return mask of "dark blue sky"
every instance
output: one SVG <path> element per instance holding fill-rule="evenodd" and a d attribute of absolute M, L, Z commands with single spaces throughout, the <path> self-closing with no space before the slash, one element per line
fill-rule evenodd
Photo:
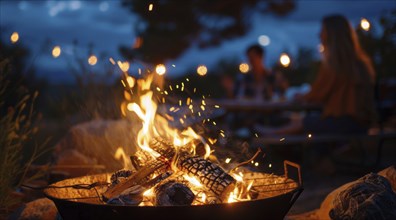
<path fill-rule="evenodd" d="M 135 17 L 117 1 L 76 1 L 2 1 L 0 3 L 0 14 L 1 38 L 11 45 L 9 37 L 15 30 L 20 36 L 20 43 L 31 49 L 32 55 L 36 57 L 34 64 L 39 75 L 43 76 L 55 83 L 74 80 L 69 71 L 68 64 L 73 63 L 73 56 L 88 57 L 88 44 L 93 44 L 93 53 L 99 56 L 98 65 L 89 68 L 98 69 L 102 68 L 104 63 L 109 64 L 108 58 L 112 57 L 116 60 L 123 60 L 118 51 L 120 45 L 132 45 L 136 37 L 133 31 L 133 25 L 136 21 Z M 315 0 L 297 1 L 297 7 L 293 12 L 284 17 L 278 17 L 271 15 L 254 15 L 253 24 L 253 29 L 244 37 L 225 42 L 218 47 L 203 50 L 193 47 L 177 60 L 171 60 L 166 63 L 169 77 L 181 74 L 185 74 L 188 68 L 203 64 L 207 65 L 210 73 L 210 68 L 218 59 L 230 57 L 234 57 L 245 62 L 244 51 L 247 46 L 256 42 L 260 35 L 267 35 L 270 39 L 270 43 L 266 48 L 267 53 L 266 64 L 270 66 L 275 63 L 282 52 L 287 51 L 293 56 L 299 47 L 307 47 L 316 49 L 319 43 L 318 36 L 321 18 L 326 15 L 334 13 L 339 13 L 346 16 L 354 26 L 358 25 L 362 17 L 367 18 L 371 22 L 374 33 L 381 34 L 378 22 L 380 16 L 387 11 L 396 8 L 396 1 L 392 0 L 328 0 L 324 1 Z M 54 59 L 51 54 L 51 49 L 44 50 L 40 49 L 45 45 L 53 46 L 58 45 L 63 49 L 60 58 Z M 78 44 L 77 50 L 73 51 L 73 42 L 77 38 Z"/>

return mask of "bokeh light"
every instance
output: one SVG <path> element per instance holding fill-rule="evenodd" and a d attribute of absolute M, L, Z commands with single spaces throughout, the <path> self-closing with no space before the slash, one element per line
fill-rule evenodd
<path fill-rule="evenodd" d="M 93 66 L 94 65 L 96 65 L 97 61 L 97 57 L 95 55 L 91 55 L 88 59 L 88 63 Z"/>
<path fill-rule="evenodd" d="M 127 76 L 126 80 L 128 84 L 129 88 L 133 88 L 135 84 L 135 79 L 133 77 L 129 76 Z"/>
<path fill-rule="evenodd" d="M 129 62 L 127 61 L 123 61 L 125 62 L 118 61 L 117 63 L 119 67 L 123 72 L 127 72 L 129 70 L 130 66 Z"/>
<path fill-rule="evenodd" d="M 241 63 L 239 66 L 239 68 L 240 72 L 244 74 L 248 73 L 249 69 L 250 69 L 248 64 L 246 63 Z"/>
<path fill-rule="evenodd" d="M 52 56 L 55 58 L 59 57 L 61 54 L 61 50 L 60 46 L 55 46 L 52 51 Z"/>
<path fill-rule="evenodd" d="M 280 64 L 281 62 L 282 66 L 287 67 L 289 66 L 291 61 L 289 55 L 285 53 L 282 53 L 280 57 Z"/>
<path fill-rule="evenodd" d="M 207 67 L 205 65 L 201 65 L 197 67 L 197 73 L 201 76 L 203 76 L 207 74 Z"/>
<path fill-rule="evenodd" d="M 166 72 L 166 68 L 164 64 L 158 64 L 155 69 L 156 73 L 159 75 L 164 75 Z"/>
<path fill-rule="evenodd" d="M 363 18 L 362 17 L 360 24 L 361 28 L 365 31 L 369 31 L 370 27 L 370 23 L 367 19 Z"/>
<path fill-rule="evenodd" d="M 266 35 L 262 35 L 258 37 L 258 43 L 263 46 L 268 46 L 270 43 L 270 38 Z"/>
<path fill-rule="evenodd" d="M 19 40 L 19 36 L 18 32 L 13 32 L 10 38 L 10 39 L 13 44 L 17 42 Z"/>
<path fill-rule="evenodd" d="M 324 46 L 321 44 L 320 43 L 317 47 L 318 51 L 321 53 L 325 52 L 324 51 Z"/>

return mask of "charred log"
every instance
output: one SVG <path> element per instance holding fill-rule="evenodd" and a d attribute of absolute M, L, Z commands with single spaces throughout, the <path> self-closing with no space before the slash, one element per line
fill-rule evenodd
<path fill-rule="evenodd" d="M 102 195 L 104 200 L 106 201 L 120 194 L 127 189 L 137 185 L 141 185 L 144 186 L 151 183 L 151 176 L 154 174 L 159 174 L 159 175 L 167 173 L 170 169 L 170 164 L 164 162 L 159 160 L 156 160 L 151 162 L 147 165 L 138 170 L 138 171 L 130 176 L 129 176 L 127 180 L 113 186 L 110 186 L 106 192 Z"/>
<path fill-rule="evenodd" d="M 155 204 L 158 206 L 168 206 L 187 205 L 191 205 L 194 200 L 195 196 L 194 194 L 189 187 L 184 184 L 173 181 L 169 181 L 169 182 L 163 184 L 156 187 L 155 189 L 156 197 Z"/>
<path fill-rule="evenodd" d="M 123 181 L 127 180 L 128 177 L 132 175 L 133 172 L 130 170 L 119 170 L 112 174 L 110 180 L 112 185 L 114 185 L 118 184 Z"/>
<path fill-rule="evenodd" d="M 197 156 L 189 157 L 179 158 L 177 165 L 178 168 L 183 171 L 190 175 L 197 177 L 200 181 L 203 184 L 211 191 L 216 195 L 223 199 L 225 199 L 228 194 L 234 189 L 236 182 L 234 178 L 227 173 L 219 166 L 207 160 Z"/>
<path fill-rule="evenodd" d="M 139 185 L 136 185 L 125 190 L 117 196 L 109 199 L 107 202 L 108 204 L 125 205 L 139 205 L 143 200 L 143 194 L 146 189 L 147 191 L 147 189 Z"/>

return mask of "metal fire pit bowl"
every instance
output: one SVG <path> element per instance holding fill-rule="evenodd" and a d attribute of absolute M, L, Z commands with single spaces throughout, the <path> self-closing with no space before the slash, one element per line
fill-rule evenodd
<path fill-rule="evenodd" d="M 303 190 L 299 165 L 286 161 L 284 163 L 286 179 L 293 181 L 296 187 L 290 188 L 285 191 L 275 196 L 247 201 L 231 203 L 212 204 L 185 206 L 131 206 L 111 205 L 103 203 L 100 199 L 100 195 L 106 190 L 107 186 L 100 184 L 106 182 L 110 174 L 102 174 L 69 179 L 64 180 L 53 184 L 44 190 L 45 195 L 54 202 L 60 214 L 64 220 L 73 219 L 142 219 L 146 220 L 153 219 L 182 219 L 187 220 L 196 219 L 205 220 L 210 219 L 223 220 L 244 219 L 248 220 L 259 219 L 283 219 Z M 288 170 L 290 166 L 297 168 L 298 172 L 297 182 L 290 178 Z M 274 189 L 269 186 L 270 190 Z"/>

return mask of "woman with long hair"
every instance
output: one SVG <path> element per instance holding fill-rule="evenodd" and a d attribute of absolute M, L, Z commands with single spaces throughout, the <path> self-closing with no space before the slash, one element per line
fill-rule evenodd
<path fill-rule="evenodd" d="M 368 129 L 375 119 L 374 91 L 375 73 L 371 61 L 362 49 L 359 43 L 356 33 L 346 18 L 340 15 L 332 15 L 323 18 L 320 36 L 321 42 L 324 49 L 322 62 L 316 79 L 312 85 L 310 92 L 303 96 L 296 97 L 296 101 L 303 101 L 322 105 L 323 109 L 320 115 L 309 114 L 301 121 L 295 122 L 285 127 L 263 133 L 280 134 L 288 134 L 305 132 L 314 134 L 321 133 L 367 133 Z"/>

